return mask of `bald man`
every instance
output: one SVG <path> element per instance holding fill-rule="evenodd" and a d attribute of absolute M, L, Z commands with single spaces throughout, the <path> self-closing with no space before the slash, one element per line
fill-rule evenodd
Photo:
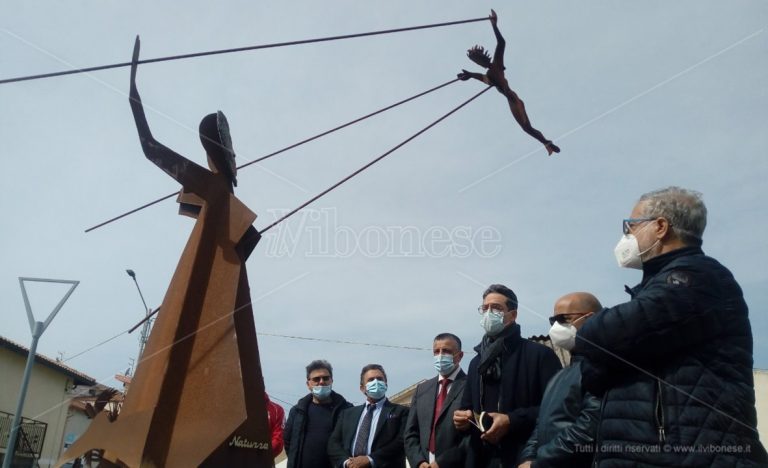
<path fill-rule="evenodd" d="M 581 382 L 581 356 L 572 353 L 571 365 L 558 372 L 548 383 L 541 403 L 536 426 L 521 454 L 519 468 L 538 466 L 555 467 L 559 466 L 578 467 L 589 467 L 594 454 L 594 443 L 600 412 L 600 400 L 591 394 L 583 392 Z M 603 308 L 596 297 L 587 292 L 574 292 L 559 298 L 554 307 L 554 315 L 549 320 L 552 325 L 550 337 L 554 345 L 572 351 L 574 347 L 576 334 L 579 328 L 594 314 Z"/>

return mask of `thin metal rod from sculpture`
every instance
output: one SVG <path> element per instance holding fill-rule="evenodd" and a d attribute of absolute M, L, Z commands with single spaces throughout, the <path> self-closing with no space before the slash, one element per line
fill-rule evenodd
<path fill-rule="evenodd" d="M 237 169 L 242 169 L 280 154 L 335 132 L 392 109 L 443 88 L 458 81 L 456 78 L 446 82 L 374 111 L 362 116 L 346 122 L 335 127 L 321 132 L 309 137 L 238 166 Z M 95 225 L 85 230 L 86 233 L 94 230 L 158 203 L 179 194 L 179 192 L 175 192 L 159 198 Z"/>
<path fill-rule="evenodd" d="M 435 28 L 484 21 L 488 19 L 488 17 L 470 19 L 423 25 L 341 35 L 258 45 L 216 50 L 140 60 L 138 64 L 144 64 L 224 54 L 271 48 L 291 46 L 357 38 Z M 3 79 L 0 79 L 0 85 L 8 83 L 41 79 L 103 70 L 130 66 L 131 62 L 125 62 L 56 72 Z"/>
<path fill-rule="evenodd" d="M 200 126 L 201 138 L 211 167 L 210 171 L 183 157 L 155 140 L 150 131 L 135 81 L 140 44 L 137 36 L 132 62 L 130 103 L 145 156 L 181 184 L 180 212 L 197 219 L 170 284 L 145 350 L 118 418 L 111 423 L 102 412 L 96 417 L 87 431 L 61 456 L 60 463 L 94 449 L 102 449 L 105 466 L 216 466 L 273 467 L 263 383 L 245 263 L 260 237 L 252 224 L 257 216 L 233 195 L 235 181 L 234 156 L 224 115 L 220 112 L 206 116 Z"/>
<path fill-rule="evenodd" d="M 467 51 L 467 55 L 473 62 L 487 69 L 486 74 L 474 73 L 463 69 L 457 76 L 461 80 L 465 81 L 472 78 L 493 86 L 503 95 L 507 98 L 510 109 L 515 119 L 524 131 L 544 145 L 549 155 L 560 152 L 560 148 L 550 140 L 546 139 L 540 131 L 532 127 L 523 102 L 519 97 L 510 87 L 504 72 L 505 68 L 503 59 L 506 43 L 497 26 L 497 16 L 494 10 L 491 10 L 490 20 L 497 42 L 492 61 L 487 51 L 481 46 L 476 45 Z"/>

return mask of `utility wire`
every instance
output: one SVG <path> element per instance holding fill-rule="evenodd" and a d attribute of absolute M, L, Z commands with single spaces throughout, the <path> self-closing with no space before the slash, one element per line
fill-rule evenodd
<path fill-rule="evenodd" d="M 358 345 L 376 347 L 424 351 L 428 351 L 432 348 L 430 348 L 382 344 L 376 343 L 359 342 L 340 340 L 329 339 L 299 336 L 257 332 L 257 335 L 262 336 L 267 336 L 291 339 L 323 342 L 343 344 Z"/>
<path fill-rule="evenodd" d="M 283 221 L 328 193 L 337 188 L 341 185 L 370 167 L 398 149 L 422 134 L 466 105 L 490 89 L 493 86 L 489 86 L 476 94 L 416 133 L 354 172 L 312 198 L 280 218 L 260 231 L 261 235 Z"/>
<path fill-rule="evenodd" d="M 76 354 L 67 358 L 62 360 L 62 362 L 67 362 L 80 356 L 101 346 L 106 344 L 123 335 L 129 333 L 129 330 L 125 330 L 111 337 Z"/>
<path fill-rule="evenodd" d="M 377 343 L 358 342 L 341 340 L 280 334 L 257 332 L 257 336 L 266 336 L 308 341 L 312 341 L 332 343 L 397 349 L 401 349 L 423 351 L 429 351 L 431 348 L 426 348 L 409 346 L 393 345 Z M 130 330 L 125 330 L 74 355 L 62 360 L 62 362 L 67 362 L 76 358 L 108 343 L 121 336 L 130 332 Z M 249 303 L 228 314 L 202 327 L 194 332 L 171 344 L 170 347 L 202 331 L 209 326 L 235 313 L 252 303 Z M 145 361 L 144 356 L 138 362 Z M 146 359 L 153 357 L 149 356 Z M 164 350 L 168 348 L 168 347 L 162 349 Z"/>
<path fill-rule="evenodd" d="M 241 169 L 307 143 L 347 127 L 411 101 L 440 89 L 458 81 L 458 79 L 454 79 L 417 94 L 380 109 L 315 135 L 246 163 L 237 168 Z M 149 207 L 153 205 L 177 195 L 180 191 L 177 191 L 121 214 L 85 230 L 86 233 L 94 230 Z"/>
<path fill-rule="evenodd" d="M 325 37 L 242 47 L 201 52 L 139 60 L 138 64 L 143 64 L 192 58 L 262 49 L 281 47 L 355 38 L 394 33 L 441 27 L 488 20 L 488 17 L 479 18 L 431 24 L 361 33 Z M 25 76 L 0 80 L 0 84 L 3 84 L 47 78 L 131 66 L 131 62 L 118 63 L 42 74 Z"/>

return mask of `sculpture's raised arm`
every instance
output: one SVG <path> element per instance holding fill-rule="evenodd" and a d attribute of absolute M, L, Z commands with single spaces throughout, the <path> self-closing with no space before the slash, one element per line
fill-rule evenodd
<path fill-rule="evenodd" d="M 500 70 L 504 71 L 504 63 L 503 58 L 505 50 L 505 40 L 497 26 L 497 15 L 495 11 L 491 10 L 490 20 L 492 25 L 493 30 L 497 41 L 497 44 L 494 52 L 493 63 Z"/>
<path fill-rule="evenodd" d="M 130 78 L 130 92 L 129 99 L 143 151 L 147 158 L 180 183 L 189 191 L 201 193 L 206 179 L 211 174 L 208 170 L 187 159 L 155 140 L 150 130 L 136 84 L 136 76 L 140 47 L 140 39 L 137 35 L 135 43 L 132 60 Z"/>

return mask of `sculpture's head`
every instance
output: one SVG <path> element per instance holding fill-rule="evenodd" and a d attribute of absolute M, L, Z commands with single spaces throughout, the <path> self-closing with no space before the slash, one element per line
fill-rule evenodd
<path fill-rule="evenodd" d="M 226 117 L 221 111 L 204 116 L 199 126 L 199 131 L 201 142 L 209 158 L 209 163 L 215 165 L 210 169 L 226 174 L 235 186 L 237 185 L 236 178 L 236 174 L 235 155 L 230 134 L 229 127 Z"/>
<path fill-rule="evenodd" d="M 476 45 L 468 50 L 467 53 L 468 58 L 477 64 L 484 68 L 490 68 L 491 64 L 491 58 L 488 52 L 481 46 Z"/>

